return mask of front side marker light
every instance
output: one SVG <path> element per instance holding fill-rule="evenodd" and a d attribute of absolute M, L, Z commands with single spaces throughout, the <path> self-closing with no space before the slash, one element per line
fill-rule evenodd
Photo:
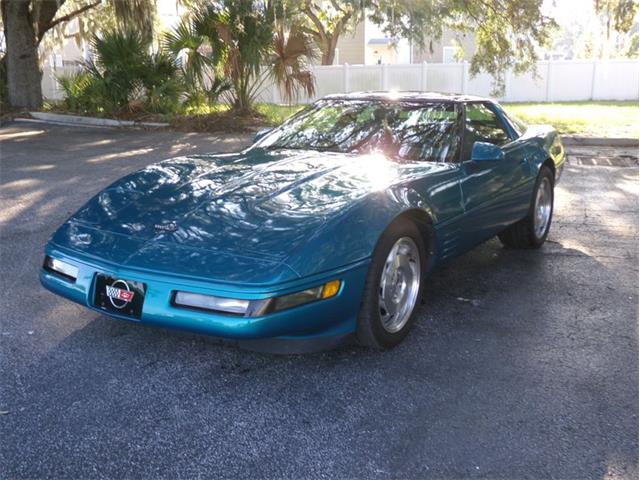
<path fill-rule="evenodd" d="M 322 285 L 298 292 L 274 298 L 273 301 L 273 311 L 279 311 L 310 303 L 319 300 L 331 298 L 339 292 L 341 285 L 341 280 L 333 280 Z"/>
<path fill-rule="evenodd" d="M 330 298 L 334 296 L 339 292 L 341 285 L 341 280 L 333 280 L 324 284 L 322 292 L 322 299 Z"/>
<path fill-rule="evenodd" d="M 44 268 L 46 270 L 55 273 L 72 281 L 75 282 L 78 276 L 79 271 L 77 267 L 57 259 L 48 256 L 45 257 Z"/>

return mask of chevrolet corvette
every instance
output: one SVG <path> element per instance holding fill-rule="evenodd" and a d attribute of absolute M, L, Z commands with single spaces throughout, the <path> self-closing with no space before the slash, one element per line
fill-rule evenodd
<path fill-rule="evenodd" d="M 557 132 L 549 126 L 528 126 L 506 114 L 499 104 L 484 98 L 448 94 L 374 92 L 328 96 L 317 101 L 274 129 L 259 132 L 253 144 L 239 153 L 191 155 L 156 163 L 116 181 L 87 202 L 54 233 L 47 244 L 40 279 L 45 288 L 93 310 L 125 320 L 192 331 L 233 340 L 249 348 L 293 352 L 328 348 L 350 339 L 377 350 L 393 347 L 405 338 L 415 317 L 429 274 L 440 264 L 497 235 L 506 248 L 538 248 L 545 242 L 551 224 L 555 186 L 564 165 L 564 150 Z"/>

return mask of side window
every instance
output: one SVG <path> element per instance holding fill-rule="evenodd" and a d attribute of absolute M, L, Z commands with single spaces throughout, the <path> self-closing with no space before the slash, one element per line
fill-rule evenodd
<path fill-rule="evenodd" d="M 476 141 L 491 143 L 497 145 L 502 145 L 508 143 L 511 139 L 498 118 L 494 112 L 484 104 L 476 103 L 466 104 L 465 127 L 462 158 L 466 160 L 470 159 L 473 145 Z"/>
<path fill-rule="evenodd" d="M 398 148 L 397 155 L 402 158 L 412 160 L 438 162 L 457 162 L 460 142 L 460 109 L 453 103 L 442 103 L 424 106 L 402 106 L 393 116 L 389 126 L 396 136 L 394 142 Z"/>

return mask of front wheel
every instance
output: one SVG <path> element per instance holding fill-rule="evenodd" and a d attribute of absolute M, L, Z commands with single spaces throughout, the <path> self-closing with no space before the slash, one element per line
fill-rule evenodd
<path fill-rule="evenodd" d="M 368 274 L 358 320 L 357 337 L 360 344 L 377 349 L 391 348 L 401 342 L 408 332 L 418 303 L 422 297 L 423 279 L 426 268 L 426 251 L 420 231 L 414 223 L 407 219 L 399 219 L 390 225 L 384 233 L 375 248 Z"/>
<path fill-rule="evenodd" d="M 539 248 L 546 240 L 550 228 L 553 211 L 554 197 L 554 177 L 552 171 L 544 165 L 541 169 L 535 184 L 534 193 L 528 215 L 520 221 L 510 226 L 498 235 L 504 246 L 511 248 Z"/>

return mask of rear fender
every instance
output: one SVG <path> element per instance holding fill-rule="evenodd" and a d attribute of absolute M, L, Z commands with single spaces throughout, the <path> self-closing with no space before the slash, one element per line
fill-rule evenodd
<path fill-rule="evenodd" d="M 536 177 L 540 169 L 548 160 L 551 160 L 556 178 L 559 178 L 559 174 L 564 165 L 566 154 L 560 136 L 553 127 L 545 125 L 532 125 L 527 130 L 520 140 L 532 145 L 532 154 L 528 157 Z"/>

